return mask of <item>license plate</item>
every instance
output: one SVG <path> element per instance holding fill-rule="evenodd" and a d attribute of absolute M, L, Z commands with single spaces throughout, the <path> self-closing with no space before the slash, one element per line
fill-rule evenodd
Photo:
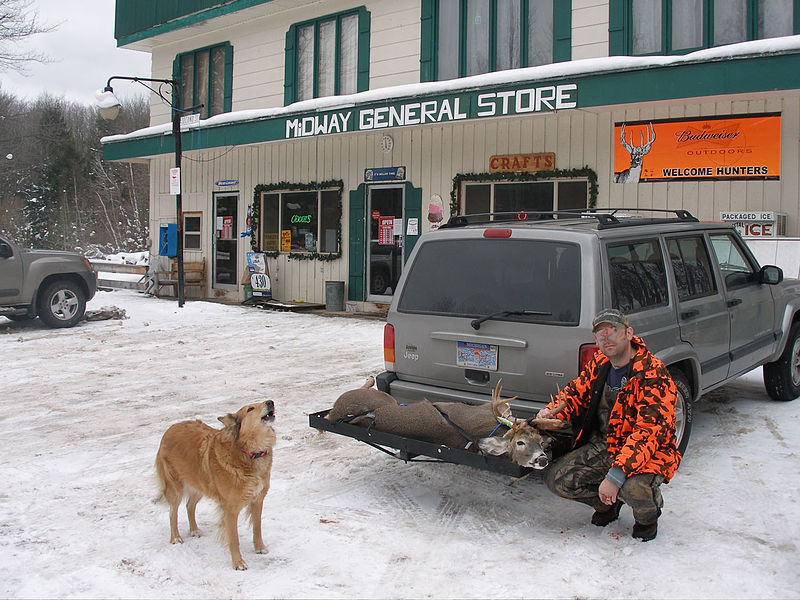
<path fill-rule="evenodd" d="M 494 345 L 464 342 L 459 341 L 457 344 L 457 351 L 456 364 L 461 367 L 485 369 L 493 371 L 497 371 L 498 346 Z"/>

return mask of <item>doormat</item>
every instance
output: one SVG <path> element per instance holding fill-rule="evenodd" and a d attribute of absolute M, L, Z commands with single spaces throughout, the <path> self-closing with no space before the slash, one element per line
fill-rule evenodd
<path fill-rule="evenodd" d="M 325 304 L 306 302 L 290 302 L 278 301 L 273 299 L 267 300 L 262 300 L 258 298 L 251 298 L 241 303 L 248 306 L 254 306 L 258 308 L 266 310 L 299 312 L 312 310 L 325 309 Z"/>

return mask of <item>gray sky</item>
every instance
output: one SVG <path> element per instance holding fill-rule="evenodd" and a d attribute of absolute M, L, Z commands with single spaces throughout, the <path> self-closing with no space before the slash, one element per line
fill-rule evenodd
<path fill-rule="evenodd" d="M 148 77 L 150 73 L 150 54 L 136 51 L 117 48 L 114 36 L 114 0 L 35 0 L 33 5 L 38 11 L 40 21 L 44 24 L 60 24 L 55 31 L 31 37 L 29 47 L 51 57 L 52 62 L 48 64 L 31 63 L 27 69 L 27 76 L 11 72 L 0 73 L 0 85 L 3 90 L 28 99 L 33 99 L 45 92 L 55 96 L 86 104 L 93 104 L 95 91 L 104 87 L 108 78 L 113 75 L 139 76 Z M 146 90 L 138 84 L 118 82 L 112 84 L 119 96 L 145 94 Z"/>

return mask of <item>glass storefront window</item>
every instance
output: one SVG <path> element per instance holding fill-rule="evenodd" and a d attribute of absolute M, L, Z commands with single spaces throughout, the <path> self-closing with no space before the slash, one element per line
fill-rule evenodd
<path fill-rule="evenodd" d="M 339 231 L 341 218 L 338 192 L 334 190 L 321 191 L 293 191 L 261 193 L 260 222 L 261 250 L 267 252 L 325 252 L 334 253 L 339 251 Z"/>
<path fill-rule="evenodd" d="M 313 192 L 282 193 L 281 204 L 281 227 L 282 239 L 281 250 L 286 252 L 287 238 L 290 238 L 290 251 L 316 251 L 317 237 L 317 194 Z"/>
<path fill-rule="evenodd" d="M 522 182 L 466 183 L 464 187 L 464 214 L 515 212 L 523 210 L 536 211 L 549 211 L 588 208 L 588 181 L 584 179 L 573 179 L 575 180 Z"/>

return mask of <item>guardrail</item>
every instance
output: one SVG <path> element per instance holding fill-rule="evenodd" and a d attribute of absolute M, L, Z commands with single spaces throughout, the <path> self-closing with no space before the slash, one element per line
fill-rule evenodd
<path fill-rule="evenodd" d="M 132 289 L 140 291 L 144 291 L 146 287 L 145 276 L 149 267 L 145 265 L 136 265 L 116 263 L 100 260 L 89 260 L 92 266 L 98 274 L 98 287 Z"/>

